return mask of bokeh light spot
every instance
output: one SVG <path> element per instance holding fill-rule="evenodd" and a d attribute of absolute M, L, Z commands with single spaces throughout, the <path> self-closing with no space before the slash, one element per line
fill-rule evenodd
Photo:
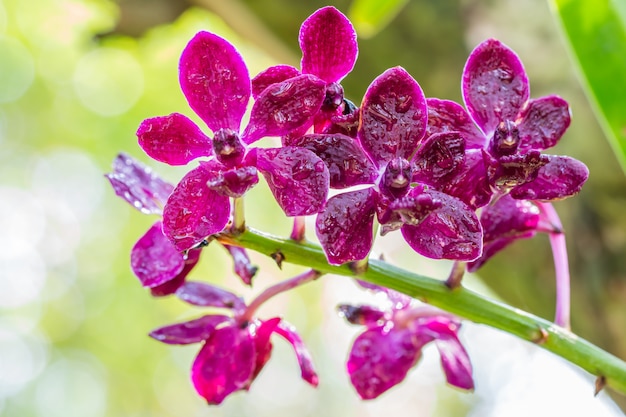
<path fill-rule="evenodd" d="M 32 57 L 29 51 L 18 41 L 10 37 L 0 36 L 0 103 L 5 103 L 14 101 L 20 98 L 30 86 L 34 79 L 34 65 Z"/>

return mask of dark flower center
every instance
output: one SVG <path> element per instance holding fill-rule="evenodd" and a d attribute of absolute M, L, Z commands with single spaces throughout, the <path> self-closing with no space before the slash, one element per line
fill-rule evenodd
<path fill-rule="evenodd" d="M 336 110 L 339 106 L 343 104 L 344 100 L 344 92 L 343 87 L 338 83 L 334 82 L 326 85 L 326 94 L 325 98 L 323 102 L 322 109 L 327 111 L 332 110 Z"/>
<path fill-rule="evenodd" d="M 520 140 L 519 137 L 519 131 L 514 122 L 506 121 L 499 124 L 494 133 L 491 143 L 491 151 L 494 156 L 499 157 L 513 154 L 517 152 Z"/>
<path fill-rule="evenodd" d="M 224 128 L 217 131 L 213 140 L 213 151 L 218 161 L 229 167 L 234 167 L 240 165 L 245 154 L 245 147 L 240 140 L 239 135 L 234 131 L 228 128 Z"/>
<path fill-rule="evenodd" d="M 410 183 L 412 178 L 412 167 L 408 160 L 398 157 L 391 160 L 387 165 L 380 182 L 380 189 L 382 193 L 394 198 L 399 198 L 404 196 L 408 192 Z"/>

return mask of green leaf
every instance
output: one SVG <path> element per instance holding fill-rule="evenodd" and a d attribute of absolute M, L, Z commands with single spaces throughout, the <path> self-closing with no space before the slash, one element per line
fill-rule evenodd
<path fill-rule="evenodd" d="M 626 3 L 622 0 L 549 0 L 555 15 L 559 19 L 562 29 L 579 72 L 582 83 L 593 106 L 597 117 L 616 154 L 616 155 L 626 173 Z"/>
<path fill-rule="evenodd" d="M 408 0 L 354 0 L 348 13 L 348 17 L 352 22 L 359 36 L 363 38 L 369 38 L 373 36 L 385 27 L 400 11 L 408 2 Z"/>

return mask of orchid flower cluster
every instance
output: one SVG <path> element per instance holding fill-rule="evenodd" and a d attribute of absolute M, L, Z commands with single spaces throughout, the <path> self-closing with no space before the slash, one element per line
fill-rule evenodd
<path fill-rule="evenodd" d="M 293 346 L 304 380 L 315 387 L 319 382 L 309 354 L 296 330 L 281 317 L 262 319 L 255 316 L 257 308 L 277 294 L 321 277 L 321 272 L 311 270 L 270 287 L 248 304 L 234 293 L 211 284 L 186 279 L 208 244 L 216 240 L 232 255 L 235 273 L 249 286 L 256 272 L 245 250 L 218 237 L 245 232 L 243 199 L 262 174 L 284 215 L 294 218 L 293 241 L 305 241 L 304 216 L 316 216 L 315 232 L 330 265 L 352 264 L 356 276 L 366 265 L 376 235 L 399 231 L 412 250 L 428 258 L 454 260 L 454 266 L 447 283 L 452 288 L 459 286 L 465 270 L 474 271 L 513 241 L 546 231 L 552 238 L 557 274 L 557 323 L 567 327 L 569 303 L 567 261 L 560 222 L 550 202 L 575 195 L 589 176 L 584 164 L 569 157 L 541 153 L 557 143 L 571 122 L 568 104 L 556 95 L 530 100 L 528 79 L 518 55 L 502 43 L 490 38 L 474 48 L 461 75 L 464 107 L 452 101 L 426 97 L 419 84 L 401 66 L 388 69 L 372 82 L 358 106 L 344 96 L 341 80 L 353 70 L 358 52 L 356 33 L 350 21 L 334 7 L 325 7 L 312 14 L 302 25 L 299 37 L 302 57 L 300 69 L 286 65 L 272 66 L 251 79 L 244 61 L 233 45 L 213 33 L 201 32 L 192 38 L 180 57 L 179 82 L 190 107 L 209 129 L 210 135 L 180 112 L 144 120 L 136 131 L 140 147 L 153 159 L 171 165 L 195 164 L 176 186 L 161 179 L 155 172 L 126 154 L 119 154 L 108 177 L 116 193 L 143 213 L 158 215 L 158 220 L 138 241 L 131 251 L 131 267 L 141 284 L 155 296 L 173 295 L 192 305 L 222 310 L 196 319 L 159 328 L 149 335 L 167 344 L 202 344 L 190 371 L 195 390 L 211 404 L 220 404 L 230 393 L 248 389 L 272 355 L 271 335 L 280 335 Z M 460 319 L 391 290 L 359 281 L 366 289 L 385 294 L 390 308 L 343 305 L 338 310 L 351 323 L 364 326 L 364 331 L 355 339 L 346 367 L 356 392 L 364 399 L 375 398 L 402 381 L 421 356 L 423 346 L 435 343 L 448 384 L 464 390 L 473 390 L 472 365 L 458 336 Z M 258 140 L 268 137 L 280 137 L 281 147 L 258 147 Z M 253 98 L 247 125 L 241 125 Z M 329 197 L 329 189 L 341 190 Z"/>

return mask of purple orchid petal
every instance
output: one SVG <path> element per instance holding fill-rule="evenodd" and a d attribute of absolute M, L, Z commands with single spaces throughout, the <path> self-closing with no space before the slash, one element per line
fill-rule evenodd
<path fill-rule="evenodd" d="M 221 324 L 233 320 L 230 317 L 222 315 L 207 315 L 200 318 L 193 320 L 166 326 L 153 330 L 149 336 L 163 343 L 170 344 L 182 345 L 202 342 L 210 337 L 214 330 Z"/>
<path fill-rule="evenodd" d="M 465 104 L 473 119 L 487 136 L 491 136 L 498 124 L 505 121 L 515 121 L 518 114 L 528 100 L 530 92 L 528 80 L 523 66 L 518 56 L 509 48 L 497 40 L 493 39 L 488 39 L 476 47 L 469 56 L 463 71 L 462 87 Z"/>
<path fill-rule="evenodd" d="M 411 190 L 410 194 L 401 198 L 391 200 L 380 198 L 377 209 L 378 219 L 380 223 L 383 227 L 381 233 L 383 235 L 398 229 L 404 225 L 417 225 L 423 221 L 428 216 L 442 206 L 442 201 L 431 194 L 423 192 L 426 188 L 422 185 L 419 185 Z"/>
<path fill-rule="evenodd" d="M 346 262 L 364 259 L 368 254 L 373 243 L 373 224 L 377 201 L 377 192 L 372 188 L 349 192 L 337 195 L 329 199 L 323 211 L 318 214 L 316 221 L 316 230 L 317 236 L 330 264 L 339 265 Z"/>
<path fill-rule="evenodd" d="M 199 157 L 212 155 L 211 139 L 204 135 L 197 125 L 185 116 L 178 113 L 174 113 L 167 116 L 151 118 L 143 121 L 137 131 L 138 142 L 141 147 L 149 156 L 158 161 L 171 165 L 184 165 Z"/>
<path fill-rule="evenodd" d="M 174 186 L 163 180 L 147 166 L 126 154 L 120 153 L 113 162 L 113 172 L 105 175 L 110 182 L 116 194 L 140 211 L 146 214 L 161 214 L 164 205 L 168 197 L 174 189 Z"/>
<path fill-rule="evenodd" d="M 174 244 L 179 251 L 186 250 L 201 242 L 208 236 L 222 231 L 230 219 L 230 203 L 229 198 L 207 188 L 207 182 L 211 177 L 211 173 L 200 166 L 187 173 L 176 187 L 174 191 L 170 196 L 164 208 L 163 221 L 163 232 Z"/>
<path fill-rule="evenodd" d="M 246 110 L 251 92 L 250 78 L 244 61 L 233 45 L 224 39 L 214 34 L 202 31 L 195 35 L 185 48 L 182 54 L 179 65 L 179 81 L 183 92 L 190 106 L 212 131 L 216 132 L 222 128 L 229 128 L 239 133 L 241 120 Z"/>
<path fill-rule="evenodd" d="M 245 248 L 240 247 L 231 245 L 223 244 L 223 245 L 228 251 L 233 260 L 234 268 L 235 273 L 239 276 L 246 285 L 251 285 L 252 279 L 255 275 L 259 267 L 254 266 L 251 262 L 247 252 Z"/>
<path fill-rule="evenodd" d="M 299 42 L 303 53 L 301 67 L 303 73 L 315 75 L 328 83 L 338 82 L 348 74 L 353 68 L 358 55 L 357 34 L 348 18 L 331 5 L 318 10 L 304 21 L 300 29 Z"/>
<path fill-rule="evenodd" d="M 279 83 L 291 78 L 301 75 L 300 71 L 294 67 L 287 65 L 279 65 L 270 67 L 263 71 L 253 78 L 251 82 L 252 86 L 252 93 L 254 100 L 268 87 L 273 84 Z"/>
<path fill-rule="evenodd" d="M 383 167 L 386 162 L 396 157 L 410 159 L 426 131 L 428 114 L 425 97 L 419 84 L 401 67 L 396 67 L 388 70 L 375 79 L 366 91 L 361 108 L 361 125 L 359 129 L 358 136 L 364 149 L 379 167 Z"/>
<path fill-rule="evenodd" d="M 291 142 L 291 146 L 296 146 L 308 149 L 322 159 L 328 168 L 330 176 L 330 186 L 333 188 L 345 188 L 360 184 L 373 184 L 378 175 L 377 169 L 355 140 L 347 136 L 340 134 L 309 134 L 301 137 Z"/>
<path fill-rule="evenodd" d="M 554 201 L 570 197 L 578 193 L 588 178 L 589 172 L 585 164 L 573 158 L 565 156 L 559 156 L 545 155 L 549 162 L 544 166 L 540 168 L 535 179 L 511 190 L 511 196 L 516 199 L 522 199 L 548 201 Z"/>
<path fill-rule="evenodd" d="M 229 169 L 215 160 L 204 162 L 200 162 L 201 166 L 207 171 L 207 187 L 212 190 L 223 196 L 235 198 L 242 197 L 248 191 L 258 183 L 258 174 L 257 169 L 253 166 L 242 166 Z"/>
<path fill-rule="evenodd" d="M 533 237 L 540 223 L 540 212 L 537 206 L 526 200 L 515 200 L 509 195 L 505 195 L 500 198 L 492 205 L 485 207 L 482 212 L 480 220 L 483 227 L 484 233 L 483 239 L 484 243 L 483 253 L 479 258 L 472 262 L 468 263 L 468 271 L 473 272 L 477 270 L 489 259 L 511 243 L 518 239 Z"/>
<path fill-rule="evenodd" d="M 445 259 L 465 261 L 475 260 L 482 253 L 482 228 L 478 219 L 472 209 L 460 200 L 444 193 L 433 190 L 425 190 L 424 193 L 441 202 L 441 206 L 416 225 L 405 224 L 401 229 L 402 234 L 411 248 L 424 256 L 435 259 Z"/>
<path fill-rule="evenodd" d="M 325 96 L 325 85 L 323 81 L 316 77 L 309 75 L 301 75 L 267 87 L 257 98 L 251 111 L 250 121 L 243 134 L 242 138 L 245 143 L 250 144 L 265 136 L 282 136 L 287 134 L 291 131 L 313 121 L 313 116 L 321 109 Z"/>
<path fill-rule="evenodd" d="M 349 323 L 353 324 L 364 325 L 370 327 L 377 327 L 381 325 L 380 321 L 386 317 L 386 313 L 378 308 L 367 305 L 354 306 L 345 304 L 338 306 L 338 310 L 342 317 L 344 317 Z"/>
<path fill-rule="evenodd" d="M 536 150 L 532 150 L 527 153 L 523 154 L 518 153 L 510 155 L 502 156 L 497 159 L 490 156 L 485 152 L 483 155 L 489 181 L 494 188 L 502 192 L 507 192 L 512 189 L 535 180 L 543 167 L 550 162 L 550 157 L 542 154 Z"/>
<path fill-rule="evenodd" d="M 303 341 L 298 334 L 293 326 L 281 320 L 274 332 L 280 335 L 292 345 L 298 361 L 301 371 L 301 378 L 314 387 L 317 387 L 319 380 L 313 364 L 311 356 Z"/>
<path fill-rule="evenodd" d="M 184 266 L 182 271 L 174 278 L 160 285 L 150 288 L 151 295 L 155 297 L 161 297 L 171 295 L 173 294 L 185 283 L 187 275 L 191 272 L 199 261 L 202 248 L 188 250 L 184 255 Z"/>
<path fill-rule="evenodd" d="M 202 282 L 187 281 L 176 292 L 178 298 L 192 305 L 204 307 L 212 307 L 232 309 L 236 311 L 243 311 L 245 308 L 245 304 L 242 298 L 233 293 L 218 287 Z"/>
<path fill-rule="evenodd" d="M 465 141 L 459 132 L 454 131 L 434 134 L 424 140 L 413 159 L 414 167 L 413 181 L 421 182 L 435 186 L 439 189 L 457 175 L 464 163 L 465 155 Z"/>
<path fill-rule="evenodd" d="M 227 396 L 236 391 L 248 388 L 252 378 L 256 362 L 256 358 L 254 342 L 247 328 L 243 329 L 237 324 L 221 327 L 215 330 L 207 340 L 198 354 L 192 366 L 192 381 L 197 392 L 210 404 L 220 404 Z"/>
<path fill-rule="evenodd" d="M 524 153 L 531 149 L 542 150 L 555 146 L 570 125 L 571 117 L 568 102 L 557 96 L 549 96 L 536 99 L 530 100 L 527 105 L 520 114 L 521 122 L 518 127 L 520 141 L 519 152 Z"/>
<path fill-rule="evenodd" d="M 143 286 L 150 288 L 159 286 L 175 278 L 182 272 L 185 265 L 185 259 L 183 254 L 175 248 L 168 238 L 163 234 L 161 221 L 157 221 L 137 242 L 131 250 L 131 268 L 133 272 L 139 279 Z"/>
<path fill-rule="evenodd" d="M 256 355 L 256 360 L 255 369 L 251 380 L 255 379 L 269 360 L 272 352 L 273 346 L 270 340 L 272 334 L 282 319 L 277 317 L 268 320 L 262 321 L 256 328 L 254 339 Z"/>
<path fill-rule="evenodd" d="M 318 213 L 323 207 L 327 197 L 329 186 L 329 173 L 323 161 L 312 152 L 305 148 L 290 147 L 262 149 L 257 148 L 250 152 L 252 159 L 256 158 L 256 167 L 264 176 L 276 200 L 287 216 L 303 216 Z"/>
<path fill-rule="evenodd" d="M 368 329 L 355 339 L 347 364 L 347 368 L 352 384 L 362 399 L 374 399 L 389 389 L 403 381 L 407 373 L 417 362 L 421 356 L 421 344 L 416 342 L 411 331 L 407 329 L 399 330 L 394 329 L 388 330 L 383 326 Z"/>
<path fill-rule="evenodd" d="M 484 134 L 479 130 L 467 112 L 460 104 L 449 100 L 443 100 L 435 98 L 427 98 L 428 112 L 428 124 L 426 136 L 430 136 L 436 133 L 455 131 L 459 132 L 465 140 L 467 149 L 484 148 L 488 141 Z"/>

